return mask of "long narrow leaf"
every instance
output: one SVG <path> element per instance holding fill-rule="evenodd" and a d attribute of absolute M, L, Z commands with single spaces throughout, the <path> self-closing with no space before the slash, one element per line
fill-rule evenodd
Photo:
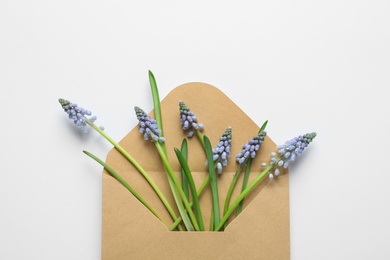
<path fill-rule="evenodd" d="M 183 191 L 185 194 L 188 200 L 189 200 L 189 195 L 188 184 L 189 186 L 188 180 L 185 173 L 183 167 L 181 171 L 182 187 Z M 181 145 L 181 152 L 187 162 L 188 159 L 188 150 L 187 139 L 184 138 Z"/>
<path fill-rule="evenodd" d="M 146 180 L 153 189 L 160 199 L 161 201 L 164 205 L 174 221 L 177 217 L 173 209 L 164 195 L 157 185 L 150 176 L 134 158 L 118 143 L 115 141 L 105 132 L 92 122 L 89 119 L 85 122 L 89 125 L 100 134 L 109 142 L 128 160 L 138 171 Z M 182 230 L 181 226 L 179 226 L 179 230 Z"/>
<path fill-rule="evenodd" d="M 155 215 L 158 219 L 162 221 L 162 220 L 149 204 L 128 184 L 125 180 L 108 165 L 100 159 L 91 153 L 87 151 L 83 151 L 83 152 L 101 165 L 117 180 L 133 194 L 141 203 Z"/>
<path fill-rule="evenodd" d="M 208 165 L 212 195 L 212 208 L 214 225 L 214 229 L 219 225 L 220 219 L 220 213 L 219 202 L 218 189 L 217 178 L 213 159 L 212 148 L 209 138 L 206 136 L 204 136 L 204 146 L 205 148 Z"/>
<path fill-rule="evenodd" d="M 161 130 L 160 136 L 163 136 L 163 129 L 162 116 L 160 100 L 159 93 L 156 81 L 153 74 L 149 69 L 149 80 L 152 94 L 154 109 L 154 116 L 159 129 Z M 179 193 L 174 181 L 170 175 L 165 165 L 164 164 L 164 169 L 166 173 L 169 184 L 177 206 L 179 210 L 179 212 L 186 227 L 188 231 L 193 231 L 194 229 L 181 201 Z M 167 157 L 166 146 L 165 148 L 165 143 L 161 143 L 160 146 L 165 157 Z M 180 230 L 180 225 L 179 228 Z"/>
<path fill-rule="evenodd" d="M 187 178 L 191 193 L 196 216 L 199 225 L 199 229 L 200 231 L 204 231 L 204 227 L 202 215 L 200 206 L 194 181 L 192 177 L 192 175 L 186 160 L 183 154 L 176 147 L 174 150 L 178 159 L 179 162 Z"/>
<path fill-rule="evenodd" d="M 154 107 L 154 111 L 155 119 L 160 130 L 163 132 L 162 118 L 161 107 L 160 102 L 159 93 L 156 82 L 155 78 L 152 72 L 149 69 L 149 80 L 151 88 L 153 101 Z"/>
<path fill-rule="evenodd" d="M 167 178 L 170 186 L 171 188 L 172 194 L 176 203 L 177 206 L 182 220 L 188 232 L 189 231 L 194 231 L 195 229 L 191 222 L 191 220 L 188 215 L 182 203 L 178 192 L 174 183 L 174 182 L 169 174 L 167 174 Z"/>

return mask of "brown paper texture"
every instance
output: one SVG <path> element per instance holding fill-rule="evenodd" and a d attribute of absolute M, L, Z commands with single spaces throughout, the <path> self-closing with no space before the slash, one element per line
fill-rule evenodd
<path fill-rule="evenodd" d="M 188 232 L 168 231 L 167 227 L 154 216 L 117 181 L 104 170 L 103 177 L 102 237 L 102 259 L 257 259 L 290 259 L 288 174 L 283 174 L 271 182 L 265 179 L 246 199 L 243 212 L 229 224 L 224 232 Z M 231 154 L 228 166 L 224 167 L 223 174 L 218 177 L 218 184 L 221 212 L 227 191 L 237 167 L 235 157 L 247 141 L 257 134 L 259 127 L 236 105 L 228 97 L 215 87 L 202 83 L 187 83 L 176 88 L 161 102 L 164 133 L 169 160 L 178 176 L 180 168 L 172 147 L 180 147 L 182 140 L 186 135 L 181 128 L 179 117 L 179 101 L 183 100 L 190 109 L 205 126 L 203 134 L 208 136 L 214 148 L 227 127 L 231 125 L 233 134 Z M 142 166 L 148 172 L 164 193 L 174 209 L 175 205 L 161 161 L 154 145 L 151 141 L 145 141 L 137 125 L 120 143 Z M 172 224 L 172 219 L 148 183 L 126 159 L 113 148 L 108 154 L 106 162 L 128 181 L 132 187 L 146 199 L 168 225 Z M 189 152 L 189 163 L 198 188 L 207 174 L 205 154 L 198 139 L 194 137 L 188 140 Z M 261 172 L 260 162 L 269 162 L 269 153 L 275 150 L 275 144 L 267 136 L 253 163 L 250 181 Z M 211 196 L 210 187 L 207 187 L 200 198 L 201 209 L 204 218 L 205 228 L 208 228 L 211 212 Z M 238 195 L 241 186 L 243 174 L 241 174 L 231 201 Z M 264 120 L 259 107 L 259 119 Z"/>

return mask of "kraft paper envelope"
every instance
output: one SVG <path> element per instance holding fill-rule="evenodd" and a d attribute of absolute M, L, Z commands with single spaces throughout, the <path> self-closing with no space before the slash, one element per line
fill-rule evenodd
<path fill-rule="evenodd" d="M 272 259 L 290 259 L 288 174 L 282 174 L 271 182 L 267 178 L 246 198 L 243 211 L 238 217 L 231 221 L 224 232 L 187 232 L 171 231 L 153 215 L 116 180 L 104 171 L 103 178 L 102 259 Z M 237 168 L 235 157 L 246 143 L 258 133 L 259 127 L 238 107 L 228 97 L 215 87 L 202 83 L 189 83 L 177 87 L 161 101 L 164 133 L 169 160 L 178 176 L 180 169 L 173 148 L 180 147 L 182 140 L 186 135 L 181 128 L 179 117 L 179 101 L 183 100 L 190 109 L 205 126 L 203 134 L 208 136 L 214 148 L 228 126 L 232 126 L 232 147 L 228 165 L 218 177 L 218 184 L 221 213 L 227 190 Z M 162 190 L 172 206 L 176 208 L 160 158 L 152 141 L 145 141 L 137 125 L 120 143 L 143 167 L 147 171 Z M 106 161 L 120 174 L 149 202 L 166 224 L 171 225 L 173 221 L 147 182 L 125 158 L 113 148 L 109 153 Z M 202 183 L 208 171 L 205 165 L 206 157 L 198 138 L 195 136 L 188 140 L 189 152 L 189 162 L 197 187 Z M 251 180 L 261 172 L 260 162 L 269 162 L 269 153 L 275 150 L 275 143 L 267 136 L 252 165 Z M 211 213 L 211 194 L 209 186 L 199 198 L 206 228 L 208 227 Z M 259 102 L 256 121 L 261 122 L 266 120 L 261 113 L 267 108 L 261 106 L 261 96 Z M 238 194 L 241 187 L 243 172 L 238 182 L 232 201 Z M 142 108 L 142 104 L 133 104 Z"/>

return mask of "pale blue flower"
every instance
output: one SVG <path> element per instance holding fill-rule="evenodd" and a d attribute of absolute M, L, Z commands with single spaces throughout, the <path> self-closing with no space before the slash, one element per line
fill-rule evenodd
<path fill-rule="evenodd" d="M 302 154 L 305 149 L 312 141 L 316 136 L 315 132 L 311 133 L 310 133 L 296 137 L 286 142 L 282 145 L 278 145 L 277 148 L 279 152 L 280 156 L 280 160 L 278 163 L 279 167 L 283 165 L 284 169 L 288 167 L 288 163 L 289 161 L 293 161 L 301 154 Z"/>
<path fill-rule="evenodd" d="M 149 116 L 140 108 L 136 106 L 134 109 L 135 109 L 136 115 L 139 122 L 140 129 L 140 133 L 144 134 L 143 136 L 146 141 L 150 138 L 154 141 L 165 142 L 165 138 L 164 137 L 160 137 L 161 131 L 158 127 L 156 121 Z"/>
<path fill-rule="evenodd" d="M 230 156 L 231 152 L 230 153 L 231 148 L 232 136 L 232 128 L 229 126 L 225 131 L 223 135 L 221 136 L 219 141 L 215 148 L 212 151 L 213 155 L 213 159 L 216 164 L 217 170 L 220 175 L 222 172 L 222 167 L 227 165 L 228 161 L 228 157 Z M 207 166 L 207 161 L 206 164 Z"/>
<path fill-rule="evenodd" d="M 280 169 L 277 167 L 288 168 L 290 161 L 296 160 L 299 155 L 303 153 L 303 152 L 313 140 L 316 136 L 316 132 L 310 133 L 296 137 L 286 142 L 282 145 L 278 145 L 276 148 L 278 149 L 279 155 L 274 152 L 270 153 L 271 161 L 270 159 L 270 164 L 276 164 L 275 166 L 276 168 L 272 176 L 271 172 L 269 176 L 271 180 L 272 179 L 280 174 Z M 267 165 L 263 162 L 260 166 L 264 167 Z"/>
<path fill-rule="evenodd" d="M 204 128 L 204 125 L 198 123 L 198 119 L 194 113 L 190 111 L 190 110 L 183 101 L 179 101 L 180 111 L 180 122 L 184 131 L 187 131 L 187 136 L 191 138 L 194 134 L 194 132 L 200 130 L 201 132 Z"/>
<path fill-rule="evenodd" d="M 68 115 L 69 119 L 73 121 L 75 125 L 82 128 L 83 132 L 87 132 L 87 121 L 88 121 L 92 123 L 97 120 L 96 116 L 92 116 L 92 112 L 79 106 L 76 104 L 64 99 L 60 98 L 59 102 L 64 110 Z M 99 127 L 102 129 L 103 131 L 103 127 Z M 90 116 L 89 118 L 86 116 Z"/>
<path fill-rule="evenodd" d="M 236 156 L 236 161 L 240 164 L 244 164 L 249 158 L 255 158 L 256 154 L 256 152 L 260 149 L 261 145 L 263 142 L 266 135 L 266 131 L 261 131 L 258 135 L 254 136 L 248 143 L 243 145 L 241 152 Z"/>

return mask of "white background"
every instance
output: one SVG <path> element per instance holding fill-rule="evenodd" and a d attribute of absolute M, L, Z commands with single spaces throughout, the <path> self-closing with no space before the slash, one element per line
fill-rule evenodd
<path fill-rule="evenodd" d="M 71 100 L 93 111 L 108 133 L 118 141 L 137 124 L 133 111 L 135 104 L 150 112 L 152 108 L 147 72 L 150 68 L 155 74 L 162 98 L 178 85 L 194 81 L 206 82 L 219 88 L 260 125 L 265 119 L 269 119 L 268 134 L 275 142 L 280 143 L 296 135 L 316 131 L 319 135 L 299 161 L 290 167 L 291 258 L 296 260 L 307 259 L 390 259 L 390 176 L 388 167 L 390 142 L 389 135 L 390 39 L 390 1 L 362 1 L 188 1 L 14 1 L 0 0 L 0 144 L 1 160 L 0 197 L 0 259 L 100 259 L 101 225 L 101 167 L 81 153 L 84 148 L 104 158 L 111 146 L 94 131 L 84 136 L 67 118 L 57 101 L 59 97 Z"/>

